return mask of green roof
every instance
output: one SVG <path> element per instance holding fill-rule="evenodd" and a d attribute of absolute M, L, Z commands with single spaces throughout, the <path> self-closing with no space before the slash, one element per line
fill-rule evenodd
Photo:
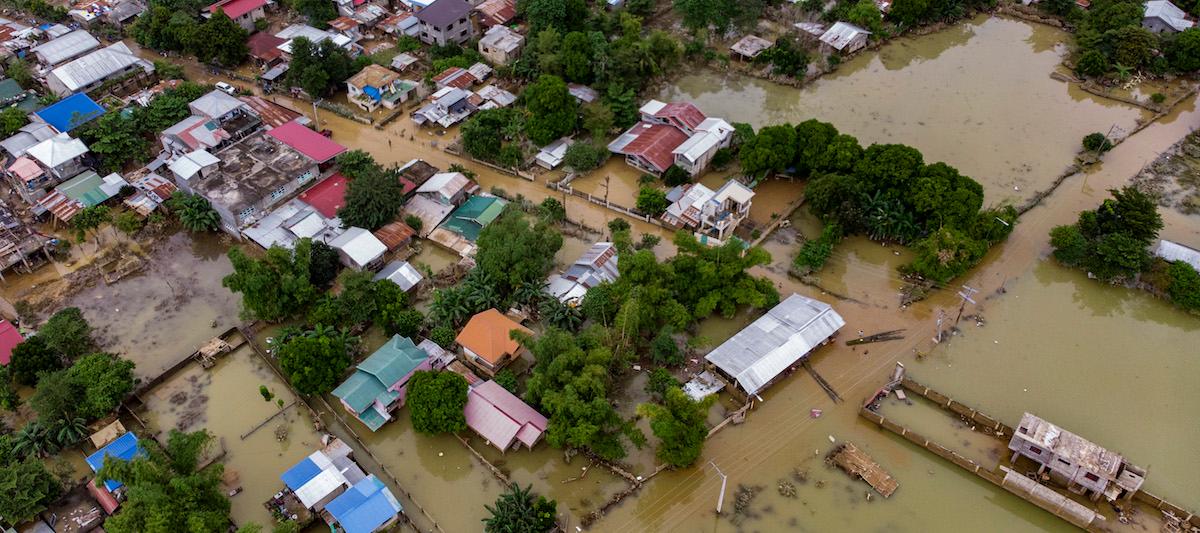
<path fill-rule="evenodd" d="M 441 227 L 458 234 L 471 241 L 476 241 L 482 229 L 499 217 L 508 202 L 496 197 L 472 196 L 461 206 L 451 213 Z"/>
<path fill-rule="evenodd" d="M 358 365 L 354 374 L 333 391 L 333 395 L 341 400 L 362 417 L 367 415 L 368 407 L 377 399 L 385 406 L 397 398 L 399 392 L 387 390 L 414 370 L 428 358 L 428 354 L 417 346 L 408 338 L 394 335 L 391 339 Z"/>
<path fill-rule="evenodd" d="M 94 207 L 111 197 L 101 189 L 104 181 L 96 172 L 88 170 L 82 173 L 58 186 L 57 190 L 67 197 L 80 202 L 86 207 Z"/>
<path fill-rule="evenodd" d="M 24 91 L 16 81 L 10 78 L 0 80 L 0 101 L 6 101 L 22 94 Z"/>
<path fill-rule="evenodd" d="M 387 422 L 386 418 L 374 408 L 370 408 L 359 414 L 357 418 L 367 426 L 372 431 L 376 431 Z"/>

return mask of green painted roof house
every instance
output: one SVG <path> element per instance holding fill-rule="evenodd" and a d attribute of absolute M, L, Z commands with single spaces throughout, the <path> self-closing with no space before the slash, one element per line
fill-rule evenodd
<path fill-rule="evenodd" d="M 441 227 L 457 234 L 473 242 L 477 239 L 482 229 L 499 217 L 507 204 L 505 200 L 496 197 L 475 195 L 469 198 L 466 202 L 451 213 Z"/>
<path fill-rule="evenodd" d="M 341 400 L 344 407 L 374 432 L 391 418 L 390 412 L 403 405 L 407 381 L 415 371 L 432 369 L 428 353 L 418 347 L 409 338 L 394 335 L 391 339 L 358 365 L 353 375 L 335 389 L 332 394 Z"/>

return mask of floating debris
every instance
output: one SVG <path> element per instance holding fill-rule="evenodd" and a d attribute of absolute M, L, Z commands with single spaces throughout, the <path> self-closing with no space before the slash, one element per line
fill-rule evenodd
<path fill-rule="evenodd" d="M 809 474 L 808 470 L 798 467 L 793 470 L 792 475 L 793 480 L 802 485 L 807 483 Z"/>
<path fill-rule="evenodd" d="M 780 480 L 778 483 L 777 489 L 780 495 L 789 498 L 795 498 L 797 494 L 797 490 L 794 484 L 785 480 Z"/>
<path fill-rule="evenodd" d="M 827 463 L 837 466 L 855 478 L 862 479 L 872 486 L 875 490 L 886 498 L 890 496 L 898 487 L 898 482 L 869 456 L 851 443 L 845 443 L 836 447 L 826 458 Z"/>

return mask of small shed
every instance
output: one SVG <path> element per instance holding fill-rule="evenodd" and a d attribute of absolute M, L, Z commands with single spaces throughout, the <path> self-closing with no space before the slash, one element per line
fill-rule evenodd
<path fill-rule="evenodd" d="M 393 251 L 410 243 L 416 232 L 404 222 L 400 221 L 395 221 L 381 227 L 373 232 L 376 238 L 378 239 L 387 247 L 388 251 Z"/>
<path fill-rule="evenodd" d="M 367 269 L 380 260 L 388 248 L 370 232 L 363 228 L 351 227 L 344 233 L 329 243 L 331 247 L 337 250 L 343 264 L 350 268 L 357 270 Z"/>
<path fill-rule="evenodd" d="M 421 273 L 409 263 L 405 261 L 394 261 L 388 265 L 373 278 L 377 281 L 386 279 L 395 283 L 403 290 L 407 292 L 415 287 L 424 279 Z"/>
<path fill-rule="evenodd" d="M 402 72 L 404 71 L 418 62 L 418 58 L 407 52 L 401 53 L 392 58 L 391 67 L 396 70 Z"/>
<path fill-rule="evenodd" d="M 116 420 L 92 434 L 89 438 L 95 448 L 100 449 L 112 442 L 122 435 L 126 434 L 127 430 L 123 425 L 120 420 Z"/>
<path fill-rule="evenodd" d="M 752 60 L 759 56 L 762 52 L 773 46 L 774 42 L 754 35 L 747 35 L 730 47 L 731 52 L 745 60 Z"/>
<path fill-rule="evenodd" d="M 572 139 L 564 137 L 554 141 L 541 149 L 534 159 L 538 165 L 548 170 L 552 170 L 562 164 L 567 150 L 574 142 Z"/>
<path fill-rule="evenodd" d="M 838 21 L 824 33 L 821 35 L 820 40 L 824 45 L 833 50 L 848 54 L 859 50 L 866 46 L 870 32 L 852 24 L 846 22 Z"/>

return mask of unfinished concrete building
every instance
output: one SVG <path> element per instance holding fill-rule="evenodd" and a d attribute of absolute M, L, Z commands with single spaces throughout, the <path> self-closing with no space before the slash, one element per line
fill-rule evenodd
<path fill-rule="evenodd" d="M 1124 457 L 1050 423 L 1033 414 L 1025 413 L 1007 447 L 1014 452 L 1009 462 L 1015 462 L 1019 457 L 1023 456 L 1037 463 L 1039 476 L 1048 473 L 1051 481 L 1065 486 L 1073 493 L 1090 496 L 1093 501 L 1103 496 L 1110 501 L 1130 498 L 1141 488 L 1146 471 L 1127 462 Z"/>

